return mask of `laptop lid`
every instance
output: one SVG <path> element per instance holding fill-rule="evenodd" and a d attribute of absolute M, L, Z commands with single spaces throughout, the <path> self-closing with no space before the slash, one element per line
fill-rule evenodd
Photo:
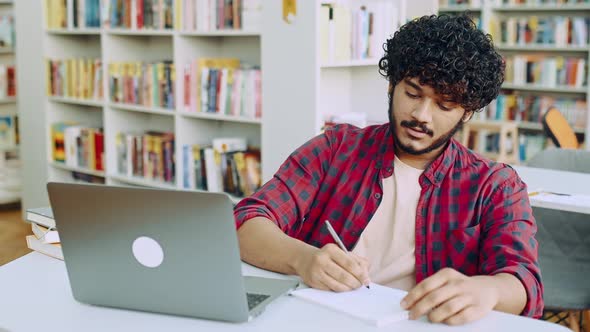
<path fill-rule="evenodd" d="M 90 304 L 238 322 L 249 318 L 231 202 L 226 194 L 82 184 L 49 183 L 47 187 L 60 238 L 73 296 L 78 301 Z"/>

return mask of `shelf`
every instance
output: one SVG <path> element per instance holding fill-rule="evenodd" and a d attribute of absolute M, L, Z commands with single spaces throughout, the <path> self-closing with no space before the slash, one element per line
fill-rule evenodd
<path fill-rule="evenodd" d="M 363 59 L 359 60 L 352 60 L 344 62 L 336 62 L 320 64 L 322 68 L 330 68 L 351 67 L 372 66 L 377 66 L 380 59 Z"/>
<path fill-rule="evenodd" d="M 138 105 L 119 103 L 111 103 L 107 104 L 112 108 L 128 111 L 139 112 L 144 113 L 164 115 L 173 116 L 175 112 L 173 109 L 169 109 L 156 107 L 149 107 Z"/>
<path fill-rule="evenodd" d="M 10 54 L 14 53 L 14 48 L 12 47 L 0 47 L 0 54 Z"/>
<path fill-rule="evenodd" d="M 55 168 L 57 168 L 63 170 L 77 172 L 92 175 L 101 177 L 105 177 L 105 172 L 103 171 L 99 171 L 80 167 L 76 167 L 67 165 L 64 163 L 57 162 L 53 161 L 50 161 L 50 165 Z"/>
<path fill-rule="evenodd" d="M 175 31 L 171 29 L 167 30 L 155 30 L 153 29 L 137 30 L 118 28 L 109 28 L 104 30 L 109 34 L 114 35 L 118 35 L 141 36 L 173 36 Z"/>
<path fill-rule="evenodd" d="M 8 97 L 4 98 L 1 98 L 0 100 L 0 104 L 13 104 L 17 102 L 17 98 L 15 97 Z"/>
<path fill-rule="evenodd" d="M 100 35 L 101 33 L 101 29 L 99 28 L 80 28 L 74 29 L 60 28 L 62 29 L 55 28 L 51 28 L 53 29 L 48 29 L 44 30 L 49 34 L 64 35 Z"/>
<path fill-rule="evenodd" d="M 522 129 L 535 130 L 543 131 L 543 127 L 541 123 L 531 122 L 517 122 L 517 126 Z M 583 134 L 585 133 L 585 129 L 581 128 L 573 128 L 574 132 L 579 134 Z"/>
<path fill-rule="evenodd" d="M 581 4 L 577 5 L 576 4 L 572 5 L 563 5 L 559 6 L 553 5 L 509 5 L 495 6 L 491 8 L 495 11 L 502 12 L 545 12 L 552 11 L 550 12 L 569 11 L 590 11 L 590 5 L 586 4 Z"/>
<path fill-rule="evenodd" d="M 182 36 L 193 37 L 222 37 L 243 36 L 259 36 L 262 34 L 258 31 L 254 31 L 232 30 L 218 30 L 214 31 L 182 31 L 178 34 Z"/>
<path fill-rule="evenodd" d="M 103 107 L 104 103 L 100 101 L 80 99 L 67 97 L 53 96 L 49 96 L 48 99 L 55 102 L 71 104 L 87 106 L 99 107 Z"/>
<path fill-rule="evenodd" d="M 177 190 L 178 189 L 175 184 L 162 182 L 155 180 L 150 180 L 138 177 L 132 177 L 115 174 L 107 176 L 111 179 L 122 182 L 130 184 L 135 185 L 146 187 Z"/>
<path fill-rule="evenodd" d="M 179 112 L 180 115 L 184 117 L 189 117 L 210 120 L 224 121 L 231 122 L 244 123 L 257 124 L 261 124 L 261 119 L 255 119 L 228 115 L 212 113 L 200 112 Z"/>
<path fill-rule="evenodd" d="M 0 153 L 13 152 L 19 151 L 19 147 L 17 144 L 16 146 L 12 146 L 2 147 L 0 145 Z"/>
<path fill-rule="evenodd" d="M 573 87 L 565 86 L 549 87 L 545 86 L 528 84 L 524 85 L 516 85 L 509 83 L 505 83 L 502 85 L 502 89 L 517 90 L 526 91 L 549 92 L 564 93 L 568 93 L 587 94 L 587 87 Z"/>
<path fill-rule="evenodd" d="M 560 46 L 539 44 L 519 45 L 497 44 L 496 45 L 497 48 L 502 51 L 536 51 L 559 52 L 589 52 L 590 48 L 589 46 L 573 46 L 575 45 L 567 46 Z"/>
<path fill-rule="evenodd" d="M 446 13 L 461 12 L 469 10 L 469 11 L 478 12 L 482 10 L 481 7 L 473 6 L 472 6 L 468 4 L 463 4 L 465 5 L 461 5 L 443 6 L 439 7 L 439 13 Z"/>

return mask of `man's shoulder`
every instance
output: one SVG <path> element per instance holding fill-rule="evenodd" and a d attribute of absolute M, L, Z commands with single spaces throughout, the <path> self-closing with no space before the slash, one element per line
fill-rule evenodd
<path fill-rule="evenodd" d="M 496 186 L 500 186 L 510 180 L 517 182 L 521 180 L 513 167 L 508 164 L 492 160 L 472 150 L 455 141 L 457 152 L 455 164 L 455 170 L 464 173 L 473 174 L 477 174 L 481 180 L 487 182 L 489 181 Z"/>

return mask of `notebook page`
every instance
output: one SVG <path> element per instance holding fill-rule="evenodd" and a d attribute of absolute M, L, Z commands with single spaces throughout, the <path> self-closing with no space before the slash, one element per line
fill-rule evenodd
<path fill-rule="evenodd" d="M 299 289 L 290 293 L 294 296 L 308 301 L 349 315 L 377 326 L 381 326 L 402 320 L 408 319 L 408 311 L 402 309 L 399 304 L 401 299 L 408 293 L 404 291 L 387 287 L 371 283 L 369 289 L 363 287 L 352 291 L 339 293 L 308 288 L 304 289 Z"/>

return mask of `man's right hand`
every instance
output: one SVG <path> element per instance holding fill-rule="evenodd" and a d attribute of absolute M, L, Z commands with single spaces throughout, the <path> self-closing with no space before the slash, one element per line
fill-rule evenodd
<path fill-rule="evenodd" d="M 321 248 L 309 251 L 305 254 L 297 264 L 296 271 L 306 285 L 317 289 L 328 290 L 339 292 L 349 291 L 369 284 L 369 264 L 367 259 L 358 256 L 351 253 L 347 253 L 342 250 L 335 244 L 328 244 Z"/>

